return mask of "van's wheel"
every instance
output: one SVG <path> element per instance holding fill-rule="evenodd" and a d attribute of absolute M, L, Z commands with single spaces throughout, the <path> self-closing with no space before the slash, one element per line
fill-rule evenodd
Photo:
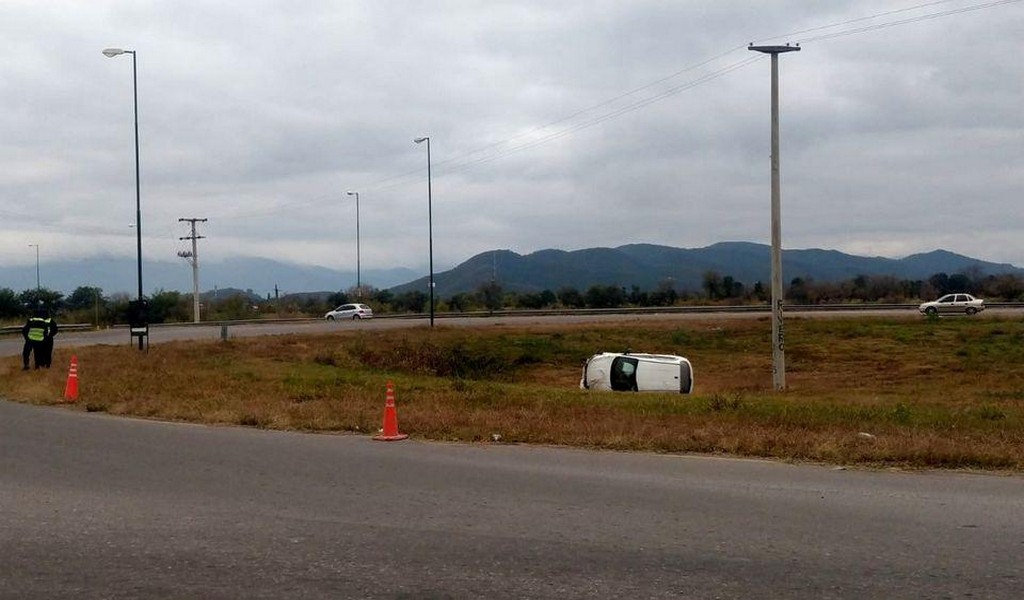
<path fill-rule="evenodd" d="M 966 314 L 970 316 L 971 315 L 973 315 L 977 313 L 977 309 L 974 307 L 969 307 L 967 308 L 966 309 Z"/>
<path fill-rule="evenodd" d="M 937 309 L 934 307 L 928 307 L 925 311 L 926 315 L 932 317 L 930 316 L 935 316 L 937 313 Z"/>

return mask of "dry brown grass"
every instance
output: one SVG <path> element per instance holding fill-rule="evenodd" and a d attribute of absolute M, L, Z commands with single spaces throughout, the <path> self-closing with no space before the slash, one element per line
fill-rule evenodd
<path fill-rule="evenodd" d="M 486 442 L 498 433 L 503 441 L 666 452 L 708 452 L 851 464 L 1024 470 L 1024 322 L 992 319 L 871 319 L 827 320 L 795 318 L 787 325 L 788 392 L 771 392 L 769 326 L 766 320 L 712 320 L 589 324 L 581 326 L 446 328 L 265 337 L 216 343 L 167 343 L 142 353 L 126 345 L 77 348 L 82 396 L 71 408 L 164 419 L 309 431 L 375 432 L 380 426 L 386 381 L 395 381 L 401 430 L 421 438 Z M 695 366 L 697 389 L 695 395 L 594 393 L 576 389 L 581 362 L 593 352 L 626 349 L 687 355 Z M 0 363 L 0 395 L 40 404 L 59 404 L 71 351 L 59 350 L 51 372 L 20 372 L 20 357 Z"/>

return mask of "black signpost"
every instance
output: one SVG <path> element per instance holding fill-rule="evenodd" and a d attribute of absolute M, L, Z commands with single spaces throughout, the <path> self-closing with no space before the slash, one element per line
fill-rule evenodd
<path fill-rule="evenodd" d="M 149 341 L 148 337 L 149 333 L 148 312 L 148 300 L 143 299 L 129 301 L 128 312 L 129 327 L 132 343 L 134 343 L 134 338 L 139 337 L 139 347 L 143 348 L 143 341 L 147 350 Z"/>

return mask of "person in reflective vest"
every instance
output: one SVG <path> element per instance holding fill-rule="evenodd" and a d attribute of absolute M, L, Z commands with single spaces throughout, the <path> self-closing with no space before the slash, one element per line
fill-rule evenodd
<path fill-rule="evenodd" d="M 22 355 L 23 361 L 23 370 L 29 370 L 29 356 L 34 354 L 34 365 L 36 369 L 42 367 L 47 368 L 51 367 L 52 358 L 53 338 L 57 334 L 58 328 L 55 319 L 49 317 L 45 309 L 37 309 L 22 328 L 22 332 L 25 342 Z"/>
<path fill-rule="evenodd" d="M 54 338 L 58 332 L 58 328 L 56 319 L 47 315 L 46 318 L 48 325 L 44 338 L 41 350 L 41 356 L 40 365 L 48 369 L 52 366 L 52 356 L 54 344 Z"/>

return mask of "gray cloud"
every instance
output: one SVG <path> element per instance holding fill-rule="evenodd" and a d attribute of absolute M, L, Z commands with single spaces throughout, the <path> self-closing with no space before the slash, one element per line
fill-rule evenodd
<path fill-rule="evenodd" d="M 203 255 L 213 260 L 243 253 L 349 269 L 354 259 L 354 205 L 346 190 L 360 190 L 363 268 L 426 265 L 426 150 L 411 139 L 429 134 L 433 159 L 435 262 L 448 267 L 484 250 L 507 247 L 520 252 L 646 242 L 693 247 L 726 240 L 768 241 L 768 61 L 761 60 L 686 90 L 687 84 L 754 56 L 742 47 L 750 41 L 912 6 L 913 2 L 752 3 L 735 1 L 537 2 L 258 2 L 237 6 L 192 2 L 5 2 L 0 9 L 9 48 L 0 70 L 0 183 L 0 260 L 9 265 L 35 260 L 26 244 L 40 243 L 47 258 L 135 253 L 131 57 L 104 58 L 100 49 L 120 45 L 138 50 L 144 245 L 148 259 L 175 260 L 181 217 L 209 217 Z M 1016 206 L 1024 181 L 1020 159 L 1024 151 L 1019 33 L 1024 27 L 1023 5 L 1016 3 L 834 39 L 805 42 L 803 52 L 782 58 L 783 223 L 785 247 L 823 247 L 893 257 L 941 247 L 987 259 L 1024 265 L 1024 220 Z M 977 4 L 961 0 L 850 25 L 844 29 Z M 833 29 L 795 35 L 782 41 L 810 40 Z"/>

